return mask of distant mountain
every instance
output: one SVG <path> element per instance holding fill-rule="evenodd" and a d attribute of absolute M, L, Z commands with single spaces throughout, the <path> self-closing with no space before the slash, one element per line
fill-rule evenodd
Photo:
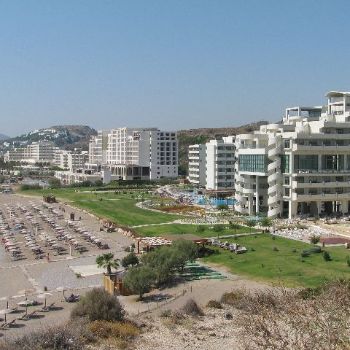
<path fill-rule="evenodd" d="M 41 141 L 52 141 L 57 146 L 64 149 L 83 148 L 81 149 L 87 150 L 89 140 L 92 135 L 96 135 L 96 130 L 88 126 L 78 125 L 63 125 L 59 126 L 54 126 L 42 129 L 34 130 L 26 134 L 0 141 L 0 149 L 5 150 L 16 147 L 24 147 L 34 142 Z"/>
<path fill-rule="evenodd" d="M 5 140 L 11 138 L 9 136 L 2 134 L 0 134 L 0 141 Z"/>
<path fill-rule="evenodd" d="M 248 133 L 253 131 L 259 129 L 261 125 L 269 124 L 267 121 L 261 121 L 252 123 L 241 126 L 236 127 L 216 128 L 203 128 L 183 130 L 178 131 L 179 149 L 179 174 L 183 175 L 187 174 L 188 168 L 188 146 L 192 144 L 199 144 L 208 142 L 211 139 L 218 139 L 224 136 L 236 135 L 243 133 Z"/>

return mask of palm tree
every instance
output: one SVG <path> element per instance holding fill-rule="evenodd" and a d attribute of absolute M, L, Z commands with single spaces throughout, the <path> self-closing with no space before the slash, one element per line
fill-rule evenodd
<path fill-rule="evenodd" d="M 96 263 L 98 267 L 106 268 L 107 270 L 107 274 L 111 274 L 112 272 L 111 268 L 117 269 L 119 266 L 119 261 L 118 259 L 114 259 L 114 254 L 112 253 L 108 253 L 100 255 L 96 258 Z"/>

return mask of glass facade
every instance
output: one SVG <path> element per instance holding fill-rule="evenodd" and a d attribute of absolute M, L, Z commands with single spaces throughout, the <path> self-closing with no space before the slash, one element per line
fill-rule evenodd
<path fill-rule="evenodd" d="M 294 166 L 295 170 L 318 170 L 318 155 L 295 155 L 294 158 Z"/>
<path fill-rule="evenodd" d="M 289 173 L 290 171 L 290 156 L 288 155 L 281 155 L 281 169 L 282 173 Z"/>
<path fill-rule="evenodd" d="M 238 158 L 239 166 L 239 171 L 256 172 L 260 172 L 265 173 L 267 170 L 267 162 L 268 164 L 267 157 L 264 155 L 239 155 L 239 160 Z"/>

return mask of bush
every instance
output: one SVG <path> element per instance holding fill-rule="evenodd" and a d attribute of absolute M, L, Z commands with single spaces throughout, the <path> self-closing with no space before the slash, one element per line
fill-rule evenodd
<path fill-rule="evenodd" d="M 273 251 L 279 252 L 278 251 L 280 250 L 276 247 L 273 247 Z"/>
<path fill-rule="evenodd" d="M 312 244 L 316 244 L 319 243 L 320 239 L 320 237 L 315 235 L 313 235 L 310 237 L 310 241 Z"/>
<path fill-rule="evenodd" d="M 327 251 L 324 251 L 323 254 L 323 259 L 328 262 L 329 261 L 333 260 L 332 259 L 330 255 Z"/>
<path fill-rule="evenodd" d="M 315 246 L 311 248 L 309 250 L 310 253 L 321 253 L 322 251 L 321 247 L 317 246 Z"/>
<path fill-rule="evenodd" d="M 245 295 L 244 291 L 240 290 L 236 290 L 238 291 L 227 292 L 222 295 L 221 299 L 221 303 L 233 306 L 237 305 L 237 303 L 241 301 L 245 296 Z"/>
<path fill-rule="evenodd" d="M 107 292 L 101 288 L 95 288 L 90 291 L 83 297 L 81 299 L 72 310 L 71 314 L 71 318 L 83 317 L 87 317 L 91 321 L 99 320 L 112 321 L 119 321 L 123 320 L 124 315 L 124 311 L 117 297 L 111 295 Z"/>
<path fill-rule="evenodd" d="M 167 318 L 171 316 L 172 314 L 171 310 L 169 309 L 165 309 L 167 310 L 163 310 L 160 315 L 160 317 L 165 318 Z"/>
<path fill-rule="evenodd" d="M 347 262 L 348 267 L 350 267 L 350 256 L 347 256 L 346 262 Z"/>
<path fill-rule="evenodd" d="M 308 257 L 310 256 L 310 252 L 307 250 L 303 250 L 301 253 L 301 257 L 303 258 Z"/>
<path fill-rule="evenodd" d="M 223 309 L 221 308 L 223 308 L 222 305 L 219 301 L 215 300 L 210 300 L 207 304 L 206 306 L 209 308 Z"/>
<path fill-rule="evenodd" d="M 19 349 L 24 350 L 42 349 L 68 350 L 82 350 L 86 348 L 85 345 L 95 341 L 95 336 L 89 331 L 85 321 L 75 322 L 70 322 L 63 326 L 58 326 L 38 331 L 33 331 L 21 337 L 14 339 L 9 339 L 5 342 L 0 344 L 0 350 L 17 350 Z"/>
<path fill-rule="evenodd" d="M 100 320 L 92 322 L 89 326 L 89 330 L 96 336 L 100 338 L 107 338 L 111 337 L 116 338 L 120 338 L 126 340 L 131 339 L 135 337 L 140 333 L 138 328 L 134 324 L 130 322 L 117 322 L 103 321 Z"/>
<path fill-rule="evenodd" d="M 128 268 L 130 266 L 134 266 L 139 264 L 139 260 L 135 253 L 133 252 L 130 253 L 122 259 L 121 264 L 124 268 Z"/>
<path fill-rule="evenodd" d="M 183 313 L 190 316 L 204 316 L 204 314 L 202 310 L 198 305 L 193 299 L 189 299 L 182 308 Z"/>

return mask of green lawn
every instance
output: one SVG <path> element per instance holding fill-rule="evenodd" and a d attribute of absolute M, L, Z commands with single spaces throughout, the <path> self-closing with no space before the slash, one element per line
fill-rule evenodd
<path fill-rule="evenodd" d="M 217 232 L 210 228 L 210 226 L 205 225 L 201 226 L 205 228 L 205 230 L 201 232 L 197 231 L 197 225 L 183 224 L 171 224 L 169 225 L 150 226 L 135 228 L 135 229 L 140 235 L 145 236 L 161 236 L 169 234 L 192 234 L 201 237 L 216 237 L 218 236 L 238 234 L 244 233 L 255 232 L 256 230 L 246 227 L 241 226 L 239 229 L 235 230 L 230 229 L 226 229 L 220 232 Z"/>
<path fill-rule="evenodd" d="M 311 248 L 311 245 L 304 243 L 279 237 L 273 240 L 271 235 L 262 235 L 241 237 L 235 240 L 230 240 L 236 242 L 248 248 L 248 253 L 237 255 L 221 248 L 214 248 L 218 253 L 210 256 L 203 259 L 204 262 L 219 264 L 227 267 L 234 273 L 248 277 L 257 280 L 265 281 L 292 287 L 296 286 L 313 287 L 317 286 L 326 280 L 337 278 L 350 277 L 350 267 L 346 264 L 346 259 L 350 252 L 343 247 L 324 248 L 331 254 L 332 261 L 325 262 L 321 252 L 302 259 L 300 254 L 303 250 Z M 279 251 L 272 250 L 275 246 Z M 296 248 L 296 252 L 292 251 Z"/>
<path fill-rule="evenodd" d="M 137 198 L 138 194 L 131 194 L 127 190 L 127 194 L 103 193 L 95 192 L 97 193 L 83 192 L 91 189 L 79 188 L 76 193 L 74 189 L 68 189 L 33 190 L 23 191 L 20 194 L 29 195 L 34 195 L 41 196 L 45 194 L 52 194 L 59 200 L 68 202 L 74 206 L 85 209 L 94 214 L 102 218 L 105 218 L 122 225 L 131 226 L 145 224 L 155 224 L 169 222 L 179 219 L 179 216 L 165 213 L 160 213 L 138 208 L 135 204 L 141 200 Z M 149 198 L 148 194 L 144 193 L 143 196 L 144 199 Z"/>

